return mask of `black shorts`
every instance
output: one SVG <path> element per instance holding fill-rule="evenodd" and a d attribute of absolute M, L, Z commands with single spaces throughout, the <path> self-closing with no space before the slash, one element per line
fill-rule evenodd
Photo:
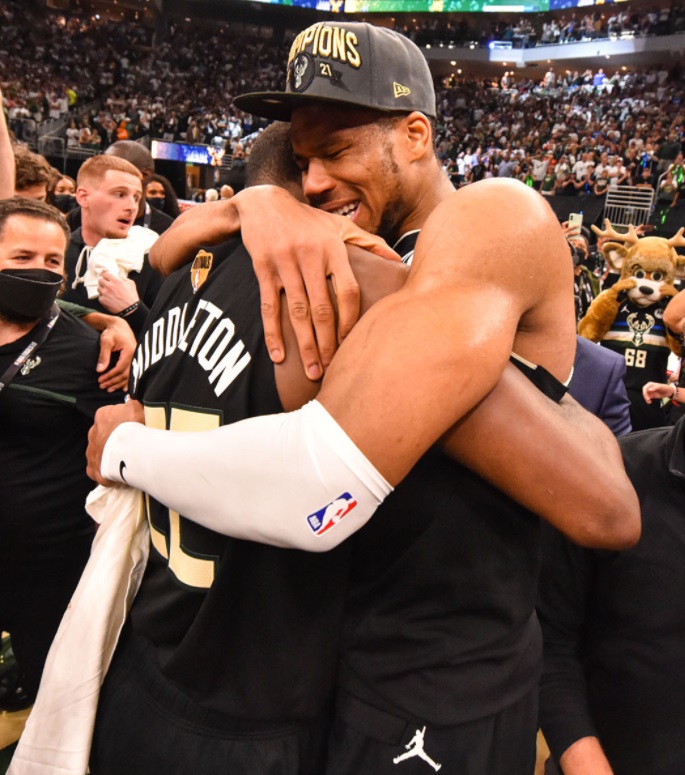
<path fill-rule="evenodd" d="M 516 703 L 493 716 L 450 727 L 438 727 L 405 720 L 379 710 L 348 696 L 340 698 L 329 746 L 328 760 L 324 775 L 429 775 L 440 770 L 457 775 L 528 775 L 534 772 L 536 759 L 537 687 Z"/>
<path fill-rule="evenodd" d="M 309 722 L 266 722 L 232 718 L 203 708 L 180 691 L 163 676 L 152 656 L 152 651 L 145 641 L 127 634 L 123 638 L 113 660 L 101 693 L 90 761 L 91 775 L 186 775 L 193 773 L 208 775 L 321 775 L 331 714 L 327 712 Z"/>

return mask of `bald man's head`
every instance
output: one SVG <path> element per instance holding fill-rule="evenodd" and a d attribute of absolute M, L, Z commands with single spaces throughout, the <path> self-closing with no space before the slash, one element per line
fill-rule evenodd
<path fill-rule="evenodd" d="M 114 143 L 105 150 L 105 154 L 125 159 L 135 166 L 141 173 L 144 180 L 150 177 L 154 172 L 154 160 L 149 150 L 144 146 L 137 142 L 129 140 L 122 140 Z"/>

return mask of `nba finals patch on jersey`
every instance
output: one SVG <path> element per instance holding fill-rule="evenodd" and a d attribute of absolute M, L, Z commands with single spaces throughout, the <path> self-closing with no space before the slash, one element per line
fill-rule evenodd
<path fill-rule="evenodd" d="M 195 294 L 206 280 L 211 269 L 213 261 L 213 254 L 204 250 L 200 250 L 193 261 L 190 271 L 193 293 Z"/>
<path fill-rule="evenodd" d="M 358 505 L 357 500 L 349 493 L 347 492 L 342 494 L 335 500 L 326 506 L 308 516 L 307 520 L 312 530 L 317 536 L 321 536 L 336 525 Z"/>

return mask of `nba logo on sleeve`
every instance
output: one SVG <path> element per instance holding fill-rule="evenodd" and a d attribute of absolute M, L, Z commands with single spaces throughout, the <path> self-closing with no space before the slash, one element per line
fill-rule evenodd
<path fill-rule="evenodd" d="M 358 502 L 350 493 L 345 492 L 329 504 L 321 509 L 308 516 L 307 520 L 312 531 L 318 536 L 322 535 L 337 524 L 352 511 L 356 508 Z"/>

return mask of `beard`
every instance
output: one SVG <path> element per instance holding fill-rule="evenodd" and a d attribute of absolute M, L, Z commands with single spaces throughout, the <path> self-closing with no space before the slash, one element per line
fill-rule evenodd
<path fill-rule="evenodd" d="M 386 142 L 383 149 L 383 162 L 381 171 L 388 200 L 382 214 L 376 233 L 386 241 L 389 245 L 393 245 L 401 236 L 400 230 L 405 219 L 411 210 L 404 201 L 403 196 L 404 188 L 402 184 L 400 167 L 395 157 L 391 142 Z"/>
<path fill-rule="evenodd" d="M 0 312 L 0 325 L 5 324 L 17 324 L 38 323 L 41 318 L 34 318 L 25 316 L 18 313 L 14 313 L 10 311 L 3 312 Z"/>

